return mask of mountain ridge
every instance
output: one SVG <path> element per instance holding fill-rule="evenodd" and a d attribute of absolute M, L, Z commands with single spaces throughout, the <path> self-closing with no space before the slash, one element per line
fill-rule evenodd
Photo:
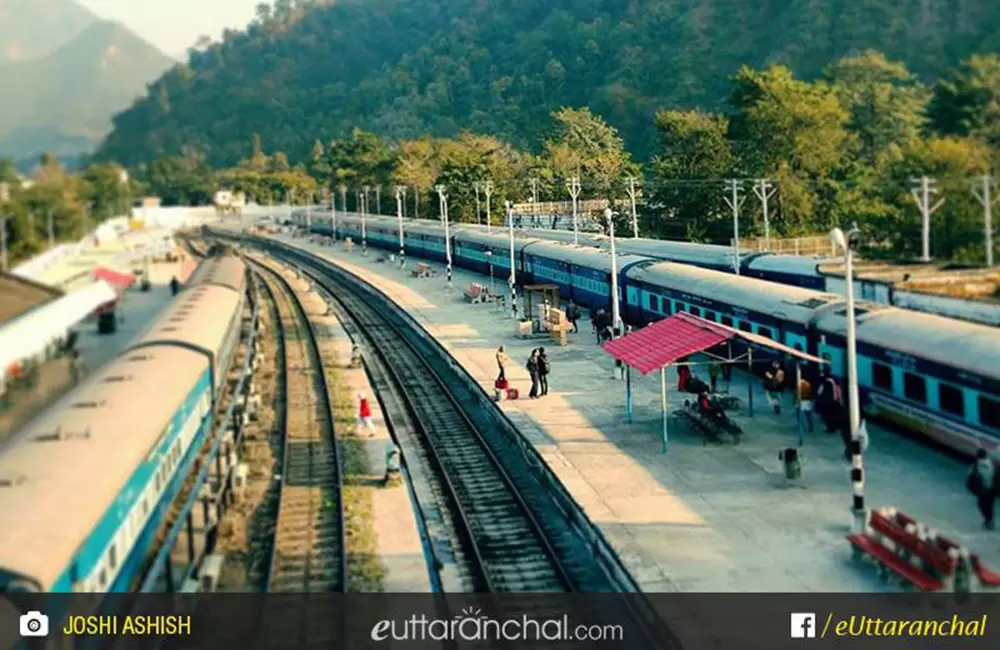
<path fill-rule="evenodd" d="M 11 99 L 0 104 L 0 154 L 21 158 L 45 151 L 61 154 L 70 154 L 91 150 L 109 130 L 112 116 L 146 93 L 146 83 L 177 63 L 119 22 L 98 20 L 88 26 L 75 38 L 46 56 L 0 66 L 0 86 L 9 89 Z"/>
<path fill-rule="evenodd" d="M 73 0 L 0 0 L 0 65 L 34 59 L 51 53 L 76 37 L 88 26 L 100 20 L 93 12 Z"/>

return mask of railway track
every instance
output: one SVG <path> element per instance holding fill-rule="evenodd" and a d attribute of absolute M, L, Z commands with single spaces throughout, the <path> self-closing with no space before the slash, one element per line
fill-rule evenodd
<path fill-rule="evenodd" d="M 267 294 L 277 308 L 281 361 L 279 365 L 284 395 L 284 409 L 277 416 L 284 433 L 281 463 L 280 492 L 272 550 L 266 580 L 268 592 L 291 593 L 344 592 L 347 576 L 341 494 L 342 468 L 333 428 L 333 418 L 322 360 L 315 336 L 306 314 L 289 284 L 277 273 L 264 265 L 248 260 L 263 282 Z"/>

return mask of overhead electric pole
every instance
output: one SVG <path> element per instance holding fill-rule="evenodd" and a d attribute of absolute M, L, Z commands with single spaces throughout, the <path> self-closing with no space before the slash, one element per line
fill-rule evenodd
<path fill-rule="evenodd" d="M 477 224 L 481 224 L 481 209 L 480 194 L 482 187 L 482 183 L 479 181 L 474 181 L 473 184 L 475 196 L 476 206 L 476 210 Z"/>
<path fill-rule="evenodd" d="M 733 263 L 735 275 L 740 275 L 740 250 L 739 211 L 747 197 L 743 193 L 742 180 L 734 179 L 725 181 L 727 192 L 731 192 L 731 196 L 726 196 L 725 200 L 732 210 L 733 216 L 734 238 L 733 237 L 734 257 Z"/>
<path fill-rule="evenodd" d="M 539 179 L 535 177 L 531 177 L 529 180 L 531 186 L 532 198 L 532 223 L 533 227 L 538 227 L 538 185 Z"/>
<path fill-rule="evenodd" d="M 447 284 L 449 292 L 452 288 L 452 265 L 451 248 L 448 213 L 447 196 L 445 190 L 445 186 L 438 184 L 435 188 L 439 196 L 440 208 L 444 225 L 444 229 L 447 269 Z"/>
<path fill-rule="evenodd" d="M 756 195 L 761 202 L 762 208 L 765 238 L 765 251 L 770 252 L 771 247 L 770 238 L 768 202 L 775 192 L 777 188 L 767 179 L 758 179 L 754 181 L 753 190 Z"/>
<path fill-rule="evenodd" d="M 636 183 L 637 179 L 631 176 L 627 178 L 628 186 L 628 192 L 630 197 L 631 205 L 632 220 L 633 238 L 638 238 L 638 221 L 636 203 L 636 198 L 637 194 Z"/>
<path fill-rule="evenodd" d="M 378 184 L 374 186 L 376 197 L 376 214 L 381 217 L 381 202 L 380 197 L 381 185 Z"/>
<path fill-rule="evenodd" d="M 490 179 L 483 183 L 483 188 L 486 199 L 486 217 L 488 233 L 491 233 L 491 198 L 493 190 L 493 183 Z"/>
<path fill-rule="evenodd" d="M 938 210 L 944 202 L 943 196 L 935 205 L 931 206 L 931 196 L 937 194 L 936 180 L 926 176 L 918 179 L 912 179 L 916 185 L 911 191 L 922 215 L 922 251 L 921 260 L 928 263 L 931 259 L 931 249 L 930 245 L 931 233 L 931 215 Z"/>
<path fill-rule="evenodd" d="M 340 192 L 341 198 L 341 206 L 342 212 L 346 213 L 348 212 L 346 200 L 348 187 L 344 184 L 340 184 L 338 188 Z"/>
<path fill-rule="evenodd" d="M 984 209 L 984 231 L 986 251 L 986 263 L 988 267 L 994 266 L 994 235 L 992 223 L 992 208 L 999 198 L 994 190 L 995 179 L 989 174 L 985 174 L 973 180 L 972 191 Z"/>
<path fill-rule="evenodd" d="M 399 234 L 400 258 L 400 269 L 405 267 L 404 226 L 403 221 L 405 206 L 405 199 L 406 187 L 398 184 L 395 188 L 397 207 L 398 226 Z"/>
<path fill-rule="evenodd" d="M 575 245 L 579 245 L 579 227 L 578 204 L 578 200 L 581 190 L 580 178 L 575 176 L 567 181 L 567 186 L 572 199 L 574 242 Z"/>

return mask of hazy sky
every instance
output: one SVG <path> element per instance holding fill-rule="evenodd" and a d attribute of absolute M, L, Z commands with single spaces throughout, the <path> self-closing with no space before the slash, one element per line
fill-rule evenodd
<path fill-rule="evenodd" d="M 254 14 L 254 9 L 262 0 L 77 0 L 100 17 L 121 22 L 145 39 L 153 43 L 165 53 L 172 56 L 181 54 L 203 34 L 218 40 L 224 28 L 244 28 Z"/>

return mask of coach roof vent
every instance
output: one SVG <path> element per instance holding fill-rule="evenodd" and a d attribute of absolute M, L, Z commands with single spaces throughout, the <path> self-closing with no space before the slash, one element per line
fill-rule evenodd
<path fill-rule="evenodd" d="M 172 326 L 167 326 L 169 327 L 164 327 L 159 330 L 162 332 L 173 332 L 177 331 L 177 328 Z"/>
<path fill-rule="evenodd" d="M 136 362 L 150 360 L 152 357 L 152 355 L 144 354 L 135 354 L 126 358 L 126 361 L 131 362 Z"/>
<path fill-rule="evenodd" d="M 91 433 L 89 428 L 81 432 L 67 432 L 60 425 L 53 433 L 41 434 L 35 437 L 34 441 L 43 443 L 52 442 L 59 442 L 74 439 L 90 439 Z"/>
<path fill-rule="evenodd" d="M 76 402 L 71 405 L 71 408 L 82 409 L 97 408 L 106 405 L 106 400 L 101 400 L 99 401 L 82 401 Z"/>
<path fill-rule="evenodd" d="M 826 299 L 818 298 L 811 298 L 804 301 L 797 303 L 798 306 L 809 309 L 814 309 L 824 305 L 830 302 Z"/>
<path fill-rule="evenodd" d="M 20 486 L 28 481 L 27 477 L 23 475 L 16 475 L 12 477 L 0 477 L 0 488 L 12 488 Z"/>
<path fill-rule="evenodd" d="M 102 383 L 118 383 L 132 380 L 134 376 L 130 375 L 114 375 L 106 377 L 101 380 Z"/>

